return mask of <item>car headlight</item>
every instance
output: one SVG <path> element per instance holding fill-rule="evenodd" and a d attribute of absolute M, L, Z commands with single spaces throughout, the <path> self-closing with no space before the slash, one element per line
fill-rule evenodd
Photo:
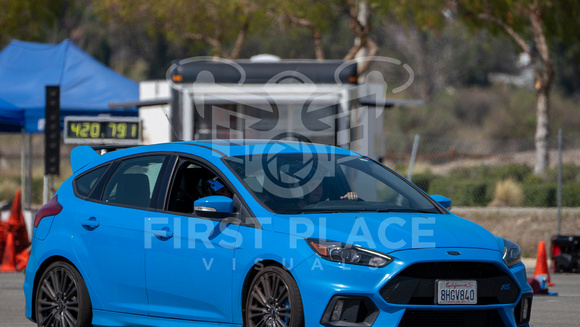
<path fill-rule="evenodd" d="M 318 255 L 327 260 L 337 262 L 360 265 L 375 267 L 379 268 L 384 267 L 393 261 L 393 258 L 380 252 L 360 247 L 360 246 L 325 240 L 315 239 L 306 239 L 308 244 Z"/>
<path fill-rule="evenodd" d="M 503 260 L 505 264 L 509 267 L 513 266 L 521 262 L 521 249 L 516 243 L 506 239 L 503 239 L 504 243 L 504 249 Z"/>

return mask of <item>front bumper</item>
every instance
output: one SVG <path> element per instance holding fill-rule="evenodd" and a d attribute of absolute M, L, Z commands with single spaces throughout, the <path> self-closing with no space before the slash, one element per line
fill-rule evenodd
<path fill-rule="evenodd" d="M 477 249 L 416 249 L 389 253 L 396 259 L 385 268 L 375 268 L 331 262 L 317 256 L 313 256 L 292 270 L 301 291 L 306 326 L 402 326 L 421 325 L 416 322 L 428 317 L 430 326 L 437 317 L 441 321 L 460 321 L 466 317 L 474 317 L 478 321 L 489 322 L 494 325 L 500 320 L 504 326 L 528 326 L 532 290 L 526 281 L 525 268 L 521 263 L 509 268 L 502 262 L 502 252 Z M 496 268 L 496 280 L 490 280 L 483 274 L 476 276 L 467 276 L 459 274 L 440 277 L 447 278 L 460 275 L 462 279 L 481 279 L 478 287 L 486 286 L 479 293 L 487 296 L 474 305 L 435 305 L 431 294 L 431 300 L 406 301 L 385 299 L 385 290 L 398 275 L 403 276 L 409 267 L 429 267 L 429 263 L 443 263 L 452 263 L 451 267 L 459 266 L 490 267 Z M 454 257 L 446 253 L 451 250 L 457 251 L 462 254 Z M 442 271 L 433 271 L 434 278 Z M 390 289 L 391 294 L 397 294 L 397 290 Z M 431 271 L 424 271 L 426 277 Z M 423 290 L 432 286 L 428 285 Z M 523 298 L 525 303 L 521 304 Z"/>

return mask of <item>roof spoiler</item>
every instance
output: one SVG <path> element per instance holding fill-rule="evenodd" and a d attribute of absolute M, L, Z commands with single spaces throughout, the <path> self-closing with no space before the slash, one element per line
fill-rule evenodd
<path fill-rule="evenodd" d="M 92 161 L 99 157 L 99 154 L 93 150 L 90 146 L 86 145 L 73 148 L 71 152 L 71 167 L 74 174 L 76 172 L 85 166 Z"/>
<path fill-rule="evenodd" d="M 84 145 L 73 148 L 71 152 L 71 166 L 73 173 L 76 172 L 88 164 L 96 159 L 101 155 L 110 152 L 121 149 L 133 147 L 138 145 L 96 145 L 92 146 Z"/>

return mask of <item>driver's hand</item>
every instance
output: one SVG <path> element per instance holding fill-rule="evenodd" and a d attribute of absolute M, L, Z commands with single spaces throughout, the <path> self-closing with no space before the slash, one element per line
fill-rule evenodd
<path fill-rule="evenodd" d="M 340 197 L 340 199 L 355 200 L 359 199 L 358 198 L 358 194 L 355 192 L 348 192 L 348 193 Z"/>

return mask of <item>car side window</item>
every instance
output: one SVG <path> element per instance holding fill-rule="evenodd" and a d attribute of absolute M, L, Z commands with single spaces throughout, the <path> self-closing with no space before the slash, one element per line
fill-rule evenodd
<path fill-rule="evenodd" d="M 102 199 L 103 202 L 144 208 L 150 207 L 151 199 L 155 187 L 160 180 L 160 173 L 163 166 L 165 156 L 148 156 L 128 159 L 121 162 L 112 174 L 107 183 L 105 189 Z"/>
<path fill-rule="evenodd" d="M 228 187 L 209 169 L 190 161 L 183 161 L 176 171 L 169 195 L 169 199 L 167 209 L 169 211 L 189 214 L 193 213 L 194 201 L 200 198 L 211 195 L 226 195 L 219 192 Z"/>

